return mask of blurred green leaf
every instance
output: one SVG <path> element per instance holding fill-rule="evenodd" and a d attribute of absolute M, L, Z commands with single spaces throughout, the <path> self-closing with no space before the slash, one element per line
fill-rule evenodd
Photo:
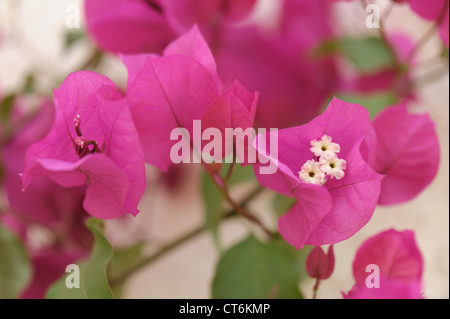
<path fill-rule="evenodd" d="M 277 239 L 268 243 L 261 242 L 251 235 L 243 241 L 234 246 L 224 253 L 218 263 L 212 289 L 213 298 L 222 299 L 274 298 L 287 299 L 298 299 L 302 298 L 298 285 L 302 276 L 302 269 L 304 266 L 300 264 L 302 260 L 303 253 L 290 246 L 281 239 Z"/>
<path fill-rule="evenodd" d="M 130 266 L 139 261 L 142 256 L 142 252 L 144 245 L 143 241 L 139 243 L 126 247 L 115 249 L 114 254 L 108 266 L 107 272 L 108 274 L 108 278 L 117 278 L 123 275 L 123 274 Z M 121 295 L 123 289 L 124 283 L 120 283 L 122 284 L 112 286 L 114 296 L 117 298 Z"/>
<path fill-rule="evenodd" d="M 399 102 L 396 94 L 390 91 L 381 92 L 370 94 L 348 94 L 350 93 L 337 94 L 336 97 L 347 102 L 351 103 L 355 103 L 363 106 L 369 110 L 370 117 L 373 119 L 378 113 L 388 106 L 394 105 Z"/>
<path fill-rule="evenodd" d="M 273 207 L 278 217 L 282 216 L 283 215 L 293 206 L 296 201 L 296 199 L 291 197 L 284 196 L 276 193 L 273 202 Z"/>
<path fill-rule="evenodd" d="M 63 276 L 60 280 L 50 287 L 46 296 L 47 299 L 112 299 L 113 297 L 106 275 L 107 267 L 113 255 L 113 248 L 104 235 L 103 221 L 91 217 L 85 224 L 94 236 L 94 243 L 92 252 L 90 258 L 86 261 L 80 264 L 80 288 L 67 288 L 66 283 L 67 274 Z"/>
<path fill-rule="evenodd" d="M 29 74 L 26 78 L 23 87 L 22 91 L 26 94 L 30 94 L 34 92 L 35 81 L 35 77 L 33 74 Z"/>
<path fill-rule="evenodd" d="M 8 123 L 11 114 L 13 109 L 16 96 L 15 94 L 9 94 L 3 98 L 0 104 L 0 118 L 1 122 L 5 124 Z"/>
<path fill-rule="evenodd" d="M 31 268 L 30 261 L 21 240 L 13 233 L 0 225 L 0 299 L 9 299 L 18 298 L 30 281 L 31 277 Z"/>
<path fill-rule="evenodd" d="M 230 178 L 227 182 L 227 183 L 229 187 L 242 183 L 251 181 L 255 179 L 254 173 L 252 165 L 248 165 L 244 167 L 242 167 L 240 163 L 235 163 L 233 169 L 232 174 Z M 221 172 L 221 176 L 225 177 L 227 174 L 232 164 L 226 163 L 225 162 L 222 166 Z"/>
<path fill-rule="evenodd" d="M 364 38 L 352 38 L 342 39 L 339 43 L 339 48 L 341 52 L 343 52 L 356 69 L 362 72 L 368 73 L 380 70 L 394 66 L 393 56 L 383 40 L 375 37 L 366 37 Z"/>
<path fill-rule="evenodd" d="M 203 196 L 205 213 L 204 217 L 205 219 L 205 225 L 209 231 L 211 231 L 216 247 L 220 252 L 220 246 L 219 233 L 218 229 L 223 213 L 223 200 L 222 195 L 214 183 L 211 179 L 207 173 L 203 173 L 201 183 L 201 187 Z"/>
<path fill-rule="evenodd" d="M 361 38 L 350 38 L 334 39 L 323 42 L 312 51 L 312 58 L 318 58 L 329 55 L 341 54 L 345 56 L 356 69 L 364 73 L 369 73 L 382 70 L 394 66 L 394 62 L 392 54 L 390 50 L 382 39 L 375 37 L 365 37 Z"/>
<path fill-rule="evenodd" d="M 65 49 L 67 50 L 73 47 L 73 45 L 80 41 L 80 40 L 85 38 L 85 33 L 82 31 L 78 31 L 70 30 L 65 34 L 65 38 L 64 45 Z"/>

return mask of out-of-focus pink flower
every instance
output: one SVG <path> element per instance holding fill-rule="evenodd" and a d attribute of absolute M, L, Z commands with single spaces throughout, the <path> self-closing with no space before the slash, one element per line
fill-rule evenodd
<path fill-rule="evenodd" d="M 320 280 L 324 280 L 330 277 L 334 270 L 335 263 L 335 259 L 333 249 L 333 245 L 330 245 L 326 254 L 320 246 L 314 247 L 312 251 L 309 254 L 306 261 L 306 268 L 308 275 L 312 278 L 316 278 Z"/>
<path fill-rule="evenodd" d="M 86 252 L 77 250 L 68 250 L 64 248 L 49 248 L 34 254 L 31 258 L 31 261 L 33 270 L 32 281 L 22 294 L 21 299 L 44 299 L 47 289 L 64 274 L 67 266 L 85 257 L 86 257 Z"/>
<path fill-rule="evenodd" d="M 309 123 L 301 126 L 280 130 L 278 134 L 278 159 L 271 158 L 258 147 L 260 154 L 275 162 L 278 166 L 278 170 L 275 174 L 269 175 L 260 174 L 258 169 L 261 165 L 255 165 L 255 174 L 262 185 L 272 189 L 286 196 L 295 197 L 298 201 L 288 212 L 279 219 L 278 225 L 281 234 L 287 242 L 299 249 L 306 244 L 317 246 L 336 243 L 351 237 L 369 221 L 375 209 L 379 194 L 382 176 L 374 171 L 367 162 L 374 159 L 376 147 L 376 137 L 367 110 L 359 105 L 347 103 L 334 98 L 325 112 Z M 325 135 L 329 136 L 332 142 L 340 145 L 339 158 L 346 160 L 345 176 L 339 179 L 327 176 L 323 183 L 318 183 L 302 178 L 301 173 L 303 164 L 309 161 L 320 161 L 310 149 L 312 141 L 321 139 Z M 309 171 L 309 177 L 314 178 L 315 172 Z"/>
<path fill-rule="evenodd" d="M 380 204 L 394 204 L 408 201 L 420 193 L 434 178 L 438 169 L 440 157 L 439 143 L 434 124 L 428 114 L 413 114 L 409 112 L 406 103 L 400 105 L 387 108 L 377 115 L 373 122 L 378 139 L 376 151 L 376 159 L 373 164 L 374 169 L 385 176 L 381 184 Z"/>
<path fill-rule="evenodd" d="M 63 187 L 76 187 L 88 185 L 83 205 L 84 209 L 94 217 L 106 219 L 118 217 L 128 213 L 135 215 L 139 212 L 137 206 L 145 188 L 145 170 L 142 151 L 134 124 L 126 102 L 110 80 L 93 72 L 79 72 L 69 75 L 60 87 L 54 92 L 56 109 L 55 121 L 52 129 L 44 139 L 35 143 L 28 149 L 22 179 L 25 190 L 37 177 L 46 176 Z"/>
<path fill-rule="evenodd" d="M 357 251 L 353 264 L 353 273 L 356 283 L 349 293 L 348 298 L 421 298 L 420 292 L 423 267 L 423 260 L 414 238 L 414 233 L 411 231 L 406 231 L 400 232 L 393 229 L 380 233 L 366 240 Z"/>
<path fill-rule="evenodd" d="M 333 30 L 330 24 L 330 14 L 331 6 L 330 1 L 288 0 L 283 2 L 280 14 L 277 18 L 278 23 L 270 31 L 262 30 L 254 25 L 238 28 L 225 28 L 222 34 L 220 44 L 216 50 L 212 43 L 213 51 L 217 61 L 219 73 L 225 84 L 231 84 L 236 78 L 251 91 L 256 91 L 260 92 L 256 119 L 256 126 L 270 128 L 284 128 L 303 124 L 311 120 L 319 114 L 322 107 L 338 84 L 338 79 L 334 57 L 319 58 L 313 56 L 312 52 L 323 42 L 333 37 Z"/>
<path fill-rule="evenodd" d="M 439 34 L 442 40 L 448 48 L 449 44 L 449 0 L 437 0 L 433 1 L 421 0 L 408 0 L 410 5 L 411 9 L 423 18 L 429 20 L 433 21 L 439 24 Z"/>
<path fill-rule="evenodd" d="M 159 52 L 176 36 L 174 31 L 165 18 L 163 8 L 158 0 L 145 0 L 140 1 L 132 0 L 85 0 L 85 9 L 88 31 L 100 48 L 103 50 L 128 54 L 144 52 Z"/>
<path fill-rule="evenodd" d="M 211 31 L 211 35 L 214 35 L 214 28 L 221 28 L 221 24 L 225 22 L 234 22 L 245 18 L 253 8 L 257 0 L 210 0 L 206 1 L 202 0 L 167 0 L 162 2 L 166 16 L 171 25 L 180 33 L 184 33 L 197 23 L 203 32 Z"/>
<path fill-rule="evenodd" d="M 382 285 L 378 288 L 374 288 L 370 289 L 364 286 L 362 287 L 355 287 L 350 291 L 346 294 L 343 294 L 344 299 L 424 299 L 421 290 L 421 281 L 413 281 L 409 283 L 405 283 L 401 281 L 395 280 L 389 279 L 391 280 L 384 280 Z"/>

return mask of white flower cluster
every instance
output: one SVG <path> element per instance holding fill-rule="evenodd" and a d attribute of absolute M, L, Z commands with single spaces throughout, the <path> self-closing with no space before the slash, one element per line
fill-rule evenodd
<path fill-rule="evenodd" d="M 337 157 L 337 155 L 340 151 L 340 145 L 332 142 L 332 138 L 324 134 L 320 140 L 312 140 L 310 143 L 312 147 L 310 149 L 312 153 L 316 156 L 316 159 L 309 160 L 304 163 L 299 173 L 299 177 L 303 182 L 322 185 L 327 181 L 327 175 L 331 178 L 342 179 L 345 175 L 344 171 L 346 168 L 346 161 Z"/>

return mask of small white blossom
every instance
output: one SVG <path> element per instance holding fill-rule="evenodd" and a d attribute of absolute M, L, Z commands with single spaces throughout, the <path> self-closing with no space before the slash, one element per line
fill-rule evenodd
<path fill-rule="evenodd" d="M 315 161 L 316 160 L 308 160 L 302 167 L 300 173 L 299 171 L 299 176 L 302 181 L 306 183 L 316 184 L 319 185 L 323 185 L 325 182 L 326 176 L 324 172 L 320 169 L 320 163 Z"/>
<path fill-rule="evenodd" d="M 323 157 L 327 159 L 332 158 L 336 156 L 336 154 L 340 152 L 340 145 L 332 142 L 332 138 L 331 137 L 327 135 L 323 135 L 321 139 L 319 140 L 312 140 L 310 143 L 312 147 L 310 148 L 311 152 L 313 152 L 315 156 L 319 157 Z"/>
<path fill-rule="evenodd" d="M 342 159 L 336 158 L 338 157 L 329 158 L 321 157 L 319 161 L 321 170 L 332 178 L 336 178 L 338 180 L 344 177 L 345 175 L 344 171 L 346 168 L 346 161 Z"/>

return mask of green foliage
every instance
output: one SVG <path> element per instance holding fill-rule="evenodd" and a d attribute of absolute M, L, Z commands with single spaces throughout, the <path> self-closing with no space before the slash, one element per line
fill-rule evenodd
<path fill-rule="evenodd" d="M 219 230 L 219 225 L 223 215 L 223 200 L 222 195 L 208 174 L 203 173 L 201 183 L 202 192 L 203 196 L 205 213 L 204 218 L 205 225 L 210 232 L 211 230 L 216 247 L 220 250 Z"/>
<path fill-rule="evenodd" d="M 398 99 L 395 93 L 390 91 L 386 91 L 369 94 L 356 94 L 358 93 L 351 94 L 347 93 L 343 94 L 337 94 L 337 98 L 338 98 L 347 102 L 359 104 L 363 106 L 369 110 L 370 117 L 373 118 L 381 111 L 388 106 L 394 105 L 398 103 Z"/>
<path fill-rule="evenodd" d="M 31 278 L 31 267 L 29 259 L 25 249 L 20 239 L 10 231 L 0 225 L 0 299 L 11 299 L 20 297 L 20 295 L 29 283 Z"/>
<path fill-rule="evenodd" d="M 313 57 L 319 57 L 331 54 L 341 54 L 346 57 L 351 64 L 355 67 L 355 69 L 363 73 L 369 73 L 382 70 L 394 66 L 394 58 L 389 48 L 382 39 L 375 37 L 365 37 L 361 38 L 350 38 L 334 39 L 323 43 L 312 52 Z"/>
<path fill-rule="evenodd" d="M 1 100 L 0 105 L 0 119 L 3 124 L 7 124 L 8 122 L 13 109 L 16 96 L 15 94 L 11 94 L 6 96 Z"/>
<path fill-rule="evenodd" d="M 228 186 L 232 186 L 251 181 L 255 179 L 254 173 L 252 165 L 248 165 L 244 167 L 242 167 L 240 163 L 235 163 L 233 167 L 232 175 L 231 176 L 227 182 Z M 232 164 L 224 163 L 221 170 L 221 174 L 224 178 L 226 176 Z"/>
<path fill-rule="evenodd" d="M 112 299 L 113 297 L 107 278 L 107 267 L 113 255 L 113 248 L 104 235 L 103 224 L 101 220 L 90 218 L 85 224 L 94 236 L 94 243 L 92 252 L 90 258 L 86 261 L 80 264 L 80 288 L 67 288 L 66 283 L 67 274 L 63 276 L 60 280 L 50 287 L 46 296 L 47 299 Z"/>
<path fill-rule="evenodd" d="M 71 30 L 65 34 L 65 38 L 64 45 L 65 49 L 67 50 L 73 47 L 78 42 L 86 37 L 85 33 L 81 31 L 77 31 Z"/>
<path fill-rule="evenodd" d="M 231 248 L 223 254 L 218 263 L 212 289 L 213 298 L 221 299 L 226 298 L 236 299 L 257 298 L 266 299 L 264 298 L 298 299 L 303 297 L 297 287 L 302 276 L 303 261 L 303 253 L 290 246 L 281 239 L 277 239 L 271 242 L 265 243 L 261 242 L 254 237 L 250 236 L 241 242 Z"/>

